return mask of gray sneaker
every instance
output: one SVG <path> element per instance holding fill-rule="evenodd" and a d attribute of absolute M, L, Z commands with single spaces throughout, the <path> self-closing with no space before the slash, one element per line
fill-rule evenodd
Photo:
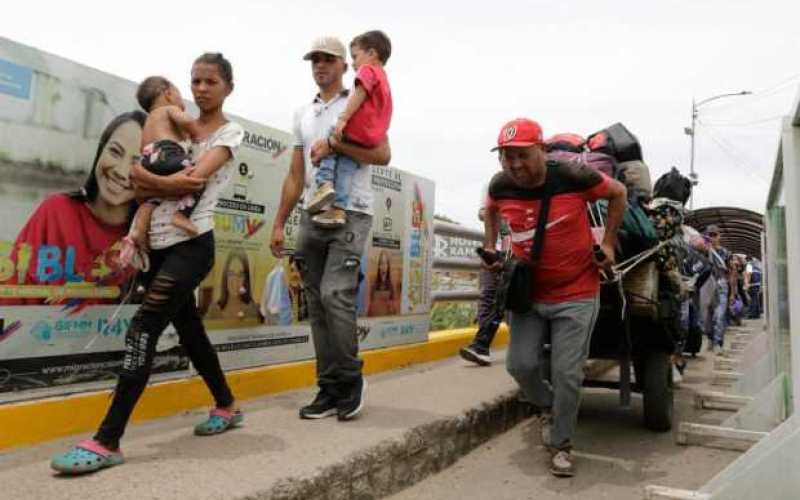
<path fill-rule="evenodd" d="M 550 472 L 557 477 L 572 477 L 575 473 L 575 468 L 573 458 L 571 452 L 568 450 L 553 450 L 550 462 Z"/>
<path fill-rule="evenodd" d="M 334 201 L 336 195 L 333 183 L 329 181 L 322 183 L 314 194 L 307 207 L 307 211 L 312 214 L 321 212 Z"/>
<path fill-rule="evenodd" d="M 338 228 L 344 226 L 347 220 L 346 212 L 340 208 L 332 207 L 324 211 L 315 215 L 311 219 L 313 224 L 318 227 L 327 228 Z"/>

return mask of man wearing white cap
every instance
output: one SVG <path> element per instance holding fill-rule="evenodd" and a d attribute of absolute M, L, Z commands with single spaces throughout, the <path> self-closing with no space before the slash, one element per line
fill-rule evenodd
<path fill-rule="evenodd" d="M 345 107 L 349 92 L 343 85 L 343 76 L 347 69 L 345 46 L 336 37 L 320 37 L 302 59 L 311 61 L 312 75 L 319 91 L 312 101 L 299 109 L 294 116 L 294 147 L 289 172 L 283 183 L 280 205 L 275 216 L 271 241 L 272 252 L 277 258 L 283 255 L 284 225 L 295 204 L 302 202 L 300 231 L 294 258 L 306 286 L 310 321 L 316 356 L 319 391 L 314 401 L 300 409 L 300 418 L 315 419 L 336 415 L 341 420 L 349 420 L 358 415 L 363 407 L 366 383 L 362 375 L 362 361 L 358 356 L 356 324 L 357 305 L 356 300 L 360 269 L 360 261 L 372 222 L 373 195 L 371 188 L 370 165 L 388 165 L 391 153 L 387 140 L 371 150 L 327 137 Z M 361 165 L 353 176 L 347 210 L 347 223 L 334 229 L 314 227 L 305 209 L 316 188 L 313 165 L 331 152 L 341 153 L 357 160 Z M 311 147 L 317 142 L 321 145 L 315 149 Z"/>

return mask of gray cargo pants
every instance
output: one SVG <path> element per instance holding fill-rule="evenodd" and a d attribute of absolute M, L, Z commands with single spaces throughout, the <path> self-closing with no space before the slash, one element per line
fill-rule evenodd
<path fill-rule="evenodd" d="M 337 229 L 319 228 L 311 223 L 309 216 L 304 210 L 301 217 L 299 234 L 295 258 L 306 288 L 309 316 L 317 363 L 317 382 L 321 389 L 336 395 L 341 388 L 353 383 L 361 377 L 362 361 L 358 356 L 358 344 L 356 327 L 357 307 L 356 299 L 359 282 L 360 262 L 371 225 L 372 217 L 366 214 L 348 211 L 346 225 Z"/>
<path fill-rule="evenodd" d="M 560 449 L 569 448 L 576 424 L 580 400 L 580 393 L 584 376 L 583 367 L 588 355 L 591 335 L 599 310 L 599 296 L 592 299 L 556 304 L 534 303 L 532 311 L 525 313 L 510 313 L 510 341 L 507 352 L 507 370 L 519 385 L 525 398 L 540 409 L 551 409 L 553 417 L 550 446 Z M 546 365 L 543 361 L 543 344 L 550 337 L 552 347 L 550 366 L 552 384 L 545 380 Z"/>

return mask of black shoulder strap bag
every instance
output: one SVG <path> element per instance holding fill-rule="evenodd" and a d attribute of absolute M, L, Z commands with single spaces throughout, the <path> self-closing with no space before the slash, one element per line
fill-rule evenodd
<path fill-rule="evenodd" d="M 532 244 L 530 261 L 526 262 L 510 254 L 504 264 L 500 281 L 497 291 L 496 304 L 501 313 L 507 310 L 516 313 L 524 313 L 531 310 L 531 288 L 532 278 L 541 256 L 549 213 L 549 209 L 552 189 L 546 173 L 543 196 L 541 203 L 537 225 Z"/>

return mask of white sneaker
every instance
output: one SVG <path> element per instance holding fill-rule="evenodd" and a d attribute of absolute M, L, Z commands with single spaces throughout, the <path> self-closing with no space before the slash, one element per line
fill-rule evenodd
<path fill-rule="evenodd" d="M 723 355 L 723 347 L 719 345 L 714 345 L 713 349 L 713 353 L 720 356 Z"/>
<path fill-rule="evenodd" d="M 683 381 L 682 376 L 676 366 L 673 363 L 672 368 L 672 380 L 674 385 L 678 385 Z"/>

